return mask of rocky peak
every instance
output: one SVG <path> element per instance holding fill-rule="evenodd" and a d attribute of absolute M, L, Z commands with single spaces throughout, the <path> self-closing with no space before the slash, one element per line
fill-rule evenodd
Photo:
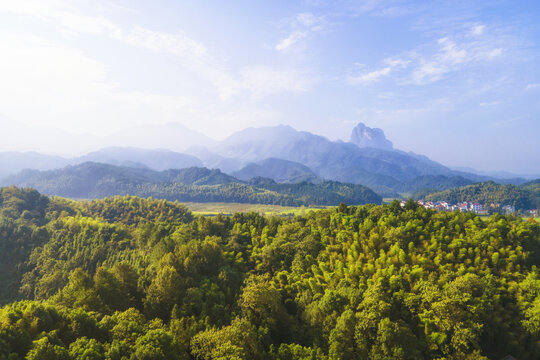
<path fill-rule="evenodd" d="M 365 147 L 369 147 L 381 149 L 386 150 L 393 150 L 393 143 L 386 138 L 382 129 L 378 128 L 371 128 L 360 122 L 352 131 L 351 135 L 350 142 L 362 148 Z"/>

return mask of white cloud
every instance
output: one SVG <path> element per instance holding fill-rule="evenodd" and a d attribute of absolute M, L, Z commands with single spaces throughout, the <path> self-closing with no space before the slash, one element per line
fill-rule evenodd
<path fill-rule="evenodd" d="M 476 25 L 471 28 L 470 33 L 473 36 L 481 36 L 484 32 L 486 28 L 486 26 L 485 25 L 479 24 L 480 25 Z"/>
<path fill-rule="evenodd" d="M 464 41 L 459 42 L 446 37 L 438 40 L 439 50 L 432 55 L 415 54 L 413 57 L 416 63 L 409 79 L 404 82 L 408 82 L 419 85 L 428 84 L 440 80 L 445 74 L 462 69 L 466 64 L 481 63 L 487 61 L 491 61 L 500 56 L 503 52 L 503 48 L 492 48 L 490 43 L 478 42 L 474 41 L 470 42 Z"/>
<path fill-rule="evenodd" d="M 275 49 L 279 51 L 286 50 L 288 49 L 299 41 L 307 37 L 308 36 L 308 32 L 304 31 L 293 31 L 293 32 L 289 34 L 289 36 L 283 39 L 276 44 Z"/>
<path fill-rule="evenodd" d="M 326 20 L 324 16 L 316 16 L 312 13 L 306 12 L 308 13 L 301 13 L 297 15 L 296 19 L 298 23 L 299 24 L 308 28 L 312 31 L 318 31 L 323 30 L 326 24 Z"/>
<path fill-rule="evenodd" d="M 377 70 L 356 76 L 349 76 L 347 81 L 351 84 L 357 85 L 370 83 L 378 81 L 381 77 L 389 75 L 392 68 L 390 67 L 386 67 L 379 70 Z"/>
<path fill-rule="evenodd" d="M 208 51 L 204 45 L 190 38 L 184 34 L 173 34 L 150 30 L 136 25 L 130 32 L 123 34 L 117 39 L 127 44 L 155 52 L 172 54 L 176 56 L 181 60 L 183 65 L 189 69 L 196 72 L 211 82 L 215 87 L 221 99 L 226 100 L 237 94 L 239 90 L 239 85 L 232 74 L 224 69 L 224 66 Z"/>
<path fill-rule="evenodd" d="M 525 89 L 526 91 L 535 89 L 540 88 L 540 84 L 536 83 L 534 84 L 528 84 Z"/>
<path fill-rule="evenodd" d="M 401 59 L 387 59 L 384 61 L 387 66 L 381 69 L 373 71 L 358 75 L 349 75 L 347 78 L 348 83 L 355 85 L 360 85 L 367 84 L 379 81 L 382 78 L 389 75 L 394 68 L 398 67 L 402 68 L 407 66 L 409 62 L 405 60 Z"/>
<path fill-rule="evenodd" d="M 256 100 L 279 93 L 301 93 L 311 90 L 318 80 L 311 73 L 290 68 L 275 68 L 268 66 L 246 66 L 236 71 L 227 68 L 227 64 L 201 43 L 180 32 L 174 34 L 152 30 L 140 26 L 120 25 L 100 16 L 78 16 L 79 9 L 68 6 L 68 2 L 51 0 L 50 2 L 32 2 L 35 6 L 12 5 L 8 7 L 5 2 L 0 2 L 0 12 L 25 16 L 37 23 L 45 22 L 61 36 L 67 32 L 70 37 L 38 36 L 0 30 L 0 80 L 0 116 L 36 127 L 43 124 L 74 132 L 87 132 L 97 135 L 103 135 L 133 126 L 151 123 L 179 122 L 214 136 L 220 137 L 253 123 L 277 124 L 282 113 L 275 109 L 266 109 Z M 218 101 L 206 95 L 206 86 L 201 88 L 205 96 L 199 97 L 196 83 L 195 91 L 181 95 L 142 90 L 132 90 L 131 85 L 119 83 L 114 68 L 103 61 L 92 58 L 92 52 L 73 47 L 74 37 L 106 38 L 151 53 L 173 55 L 180 67 L 178 74 L 188 73 L 206 79 L 221 99 L 230 101 Z M 299 21 L 315 26 L 316 20 L 303 15 Z M 73 149 L 61 149 L 66 143 L 49 145 L 57 151 L 65 152 Z"/>
<path fill-rule="evenodd" d="M 278 91 L 288 91 L 297 92 L 308 87 L 309 80 L 302 78 L 290 71 L 280 70 L 273 70 L 267 67 L 255 67 L 245 70 L 240 74 L 236 75 L 226 67 L 223 61 L 214 55 L 201 43 L 180 32 L 175 34 L 153 30 L 140 26 L 133 26 L 129 28 L 124 28 L 101 16 L 79 15 L 80 10 L 69 1 L 55 0 L 45 3 L 41 1 L 28 0 L 27 2 L 0 3 L 0 12 L 6 12 L 37 17 L 53 22 L 74 33 L 107 37 L 131 46 L 158 53 L 172 54 L 177 57 L 185 68 L 197 74 L 211 83 L 222 100 L 228 100 L 244 91 L 253 91 L 255 98 Z M 309 13 L 300 13 L 295 19 L 295 23 L 305 31 L 294 31 L 275 47 L 279 50 L 285 50 L 307 36 L 309 32 L 320 31 L 324 25 L 324 17 L 319 17 Z M 260 80 L 265 77 L 265 81 Z"/>
<path fill-rule="evenodd" d="M 71 31 L 94 35 L 107 35 L 115 37 L 120 37 L 121 29 L 105 18 L 97 16 L 80 15 L 77 11 L 76 5 L 80 5 L 80 1 L 50 0 L 51 1 L 29 0 L 22 1 L 6 1 L 0 3 L 0 12 L 4 12 L 21 15 L 37 17 L 49 21 L 55 21 Z"/>
<path fill-rule="evenodd" d="M 502 54 L 503 50 L 502 48 L 497 48 L 484 53 L 480 53 L 480 58 L 484 58 L 488 60 L 492 60 L 498 57 Z"/>
<path fill-rule="evenodd" d="M 306 39 L 313 33 L 323 31 L 327 25 L 327 21 L 325 16 L 317 16 L 309 12 L 301 13 L 296 16 L 294 20 L 290 21 L 290 27 L 294 28 L 287 36 L 283 38 L 275 45 L 275 49 L 279 51 L 284 51 L 292 49 L 294 45 L 296 45 L 302 40 Z"/>
<path fill-rule="evenodd" d="M 393 76 L 399 84 L 409 84 L 422 85 L 432 83 L 440 80 L 447 74 L 465 69 L 467 65 L 479 64 L 492 61 L 501 56 L 504 51 L 500 42 L 493 38 L 482 37 L 482 40 L 471 39 L 469 35 L 473 34 L 477 37 L 484 34 L 485 25 L 476 25 L 468 33 L 454 34 L 452 37 L 448 36 L 437 39 L 434 44 L 427 44 L 414 50 L 404 53 L 396 57 L 384 60 L 385 66 L 380 69 L 357 75 L 351 75 L 347 77 L 348 83 L 355 85 L 367 84 L 379 81 L 385 77 Z"/>
<path fill-rule="evenodd" d="M 172 54 L 178 57 L 186 68 L 197 73 L 214 85 L 221 99 L 226 100 L 235 95 L 239 90 L 238 85 L 231 74 L 225 70 L 223 65 L 207 50 L 205 46 L 182 33 L 174 34 L 152 30 L 139 26 L 134 26 L 128 29 L 123 28 L 103 17 L 83 15 L 78 14 L 79 9 L 71 7 L 69 2 L 55 0 L 46 4 L 42 2 L 29 0 L 25 5 L 0 5 L 0 12 L 9 12 L 18 14 L 34 16 L 56 22 L 66 29 L 75 33 L 108 37 L 132 46 L 155 52 Z"/>
<path fill-rule="evenodd" d="M 194 100 L 187 97 L 173 96 L 135 91 L 123 91 L 114 83 L 108 80 L 109 67 L 103 63 L 87 57 L 78 50 L 52 43 L 40 37 L 15 35 L 10 36 L 2 35 L 0 39 L 0 47 L 5 51 L 4 56 L 0 57 L 0 111 L 4 116 L 36 124 L 42 122 L 77 132 L 83 124 L 85 131 L 98 133 L 104 129 L 110 130 L 117 129 L 139 122 L 143 122 L 150 118 L 159 118 L 165 121 L 173 121 L 180 113 L 184 113 L 196 104 Z"/>

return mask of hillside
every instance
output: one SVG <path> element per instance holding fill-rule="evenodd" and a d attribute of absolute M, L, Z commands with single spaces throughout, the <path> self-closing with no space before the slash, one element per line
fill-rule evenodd
<path fill-rule="evenodd" d="M 486 205 L 493 203 L 498 203 L 502 205 L 512 205 L 517 209 L 521 209 L 525 210 L 537 208 L 540 204 L 540 196 L 538 181 L 528 183 L 521 186 L 506 184 L 499 184 L 489 181 L 451 189 L 440 192 L 436 192 L 426 195 L 425 199 L 429 201 L 446 201 L 453 204 L 466 201 L 477 202 Z"/>
<path fill-rule="evenodd" d="M 274 158 L 269 158 L 255 163 L 251 163 L 239 170 L 231 174 L 241 180 L 248 180 L 259 177 L 269 178 L 277 182 L 284 183 L 293 183 L 305 181 L 317 181 L 317 175 L 309 168 L 301 164 L 290 161 Z"/>
<path fill-rule="evenodd" d="M 33 189 L 0 188 L 0 302 L 0 359 L 165 359 L 169 360 L 243 359 L 293 360 L 414 359 L 501 359 L 509 354 L 519 359 L 536 359 L 540 357 L 538 305 L 540 298 L 540 227 L 538 223 L 501 215 L 484 220 L 471 213 L 436 213 L 409 201 L 403 209 L 397 201 L 389 205 L 341 206 L 292 218 L 261 216 L 254 213 L 209 218 L 193 216 L 183 205 L 162 200 L 121 197 L 81 202 L 42 196 Z"/>
<path fill-rule="evenodd" d="M 92 199 L 118 195 L 130 195 L 191 202 L 229 202 L 271 204 L 292 206 L 307 205 L 336 205 L 342 202 L 350 204 L 381 203 L 382 198 L 366 187 L 359 185 L 330 182 L 293 184 L 277 186 L 273 181 L 256 184 L 247 184 L 218 170 L 194 167 L 180 170 L 168 170 L 160 172 L 142 168 L 134 168 L 89 162 L 79 165 L 66 167 L 62 169 L 45 171 L 27 170 L 2 180 L 0 184 L 34 188 L 45 194 L 78 199 Z"/>

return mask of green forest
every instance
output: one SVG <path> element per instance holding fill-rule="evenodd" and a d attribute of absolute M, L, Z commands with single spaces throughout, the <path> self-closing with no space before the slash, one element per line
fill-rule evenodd
<path fill-rule="evenodd" d="M 409 201 L 402 208 L 397 200 L 388 205 L 339 206 L 294 217 L 267 217 L 252 213 L 210 217 L 196 216 L 178 202 L 126 196 L 87 201 L 77 201 L 45 196 L 32 189 L 0 187 L 0 359 L 266 359 L 271 360 L 354 359 L 500 359 L 509 354 L 519 359 L 540 359 L 540 225 L 533 220 L 497 215 L 484 220 L 472 213 L 431 211 Z"/>
<path fill-rule="evenodd" d="M 226 202 L 296 206 L 326 205 L 335 206 L 342 202 L 351 204 L 382 203 L 382 198 L 370 189 L 362 185 L 327 181 L 317 183 L 303 182 L 292 184 L 281 184 L 267 178 L 257 178 L 247 183 L 225 174 L 219 170 L 193 167 L 179 170 L 173 169 L 160 172 L 147 169 L 132 168 L 91 162 L 87 162 L 82 164 L 49 171 L 26 170 L 14 176 L 1 180 L 4 185 L 14 185 L 34 188 L 45 194 L 81 199 L 91 199 L 108 197 L 118 195 L 134 195 L 142 197 L 153 197 L 172 201 L 193 202 Z"/>
<path fill-rule="evenodd" d="M 450 203 L 455 204 L 466 201 L 478 202 L 485 205 L 496 203 L 503 205 L 512 205 L 517 209 L 526 210 L 540 208 L 540 180 L 536 179 L 522 185 L 498 184 L 492 181 L 478 183 L 462 187 L 453 188 L 440 192 L 420 191 L 413 195 L 414 198 L 424 198 L 429 201 L 446 201 Z"/>

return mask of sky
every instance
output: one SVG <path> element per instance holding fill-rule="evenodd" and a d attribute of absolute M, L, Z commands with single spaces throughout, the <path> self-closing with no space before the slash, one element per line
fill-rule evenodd
<path fill-rule="evenodd" d="M 113 0 L 0 0 L 0 124 L 3 129 L 58 129 L 68 134 L 109 135 L 127 128 L 150 124 L 180 123 L 219 140 L 243 128 L 285 124 L 334 139 L 348 141 L 352 128 L 359 122 L 383 129 L 396 148 L 425 155 L 445 165 L 471 167 L 481 170 L 501 170 L 523 173 L 540 173 L 540 0 L 505 1 L 305 0 L 247 1 Z M 31 147 L 32 137 L 20 136 L 18 148 Z M 0 138 L 0 151 L 10 150 L 11 143 Z M 58 145 L 68 152 L 74 141 Z"/>

